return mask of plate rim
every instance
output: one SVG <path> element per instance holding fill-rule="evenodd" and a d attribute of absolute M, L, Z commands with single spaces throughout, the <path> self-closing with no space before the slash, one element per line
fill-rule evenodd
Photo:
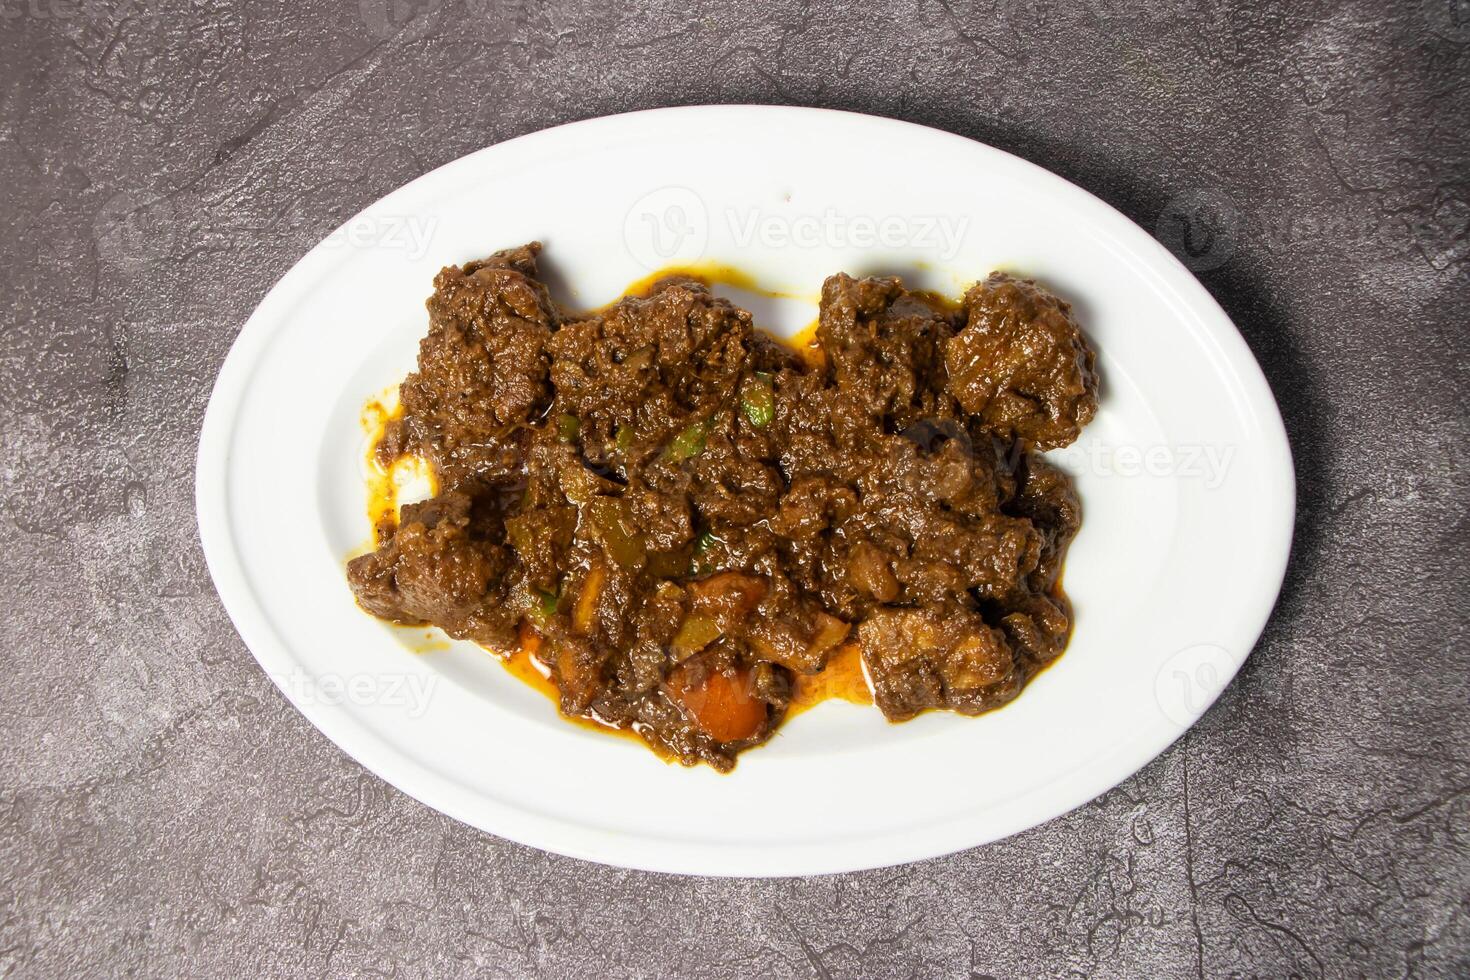
<path fill-rule="evenodd" d="M 594 133 L 650 117 L 770 114 L 811 117 L 841 125 L 890 129 L 896 137 L 914 132 L 952 142 L 958 152 L 984 152 L 1105 214 L 1138 234 L 1125 243 L 1145 270 L 1184 307 L 1204 314 L 1196 325 L 1215 347 L 1213 361 L 1225 364 L 1246 395 L 1256 428 L 1268 439 L 1264 477 L 1275 485 L 1274 552 L 1260 562 L 1268 573 L 1253 591 L 1240 635 L 1248 640 L 1234 658 L 1229 677 L 1194 709 L 1188 723 L 1162 742 L 1153 728 L 1120 743 L 1107 758 L 1121 761 L 1045 785 L 1010 802 L 1011 815 L 990 821 L 996 832 L 966 835 L 963 814 L 926 825 L 924 834 L 907 835 L 870 859 L 807 846 L 797 855 L 766 847 L 761 859 L 753 861 L 749 844 L 733 845 L 712 854 L 706 842 L 662 841 L 593 829 L 488 800 L 423 767 L 339 706 L 306 702 L 278 680 L 295 662 L 284 639 L 265 613 L 233 544 L 228 488 L 229 458 L 241 400 L 254 366 L 275 335 L 276 311 L 329 268 L 330 257 L 318 242 L 265 293 L 233 341 L 210 391 L 195 461 L 195 504 L 201 548 L 221 603 L 248 650 L 286 698 L 348 757 L 419 802 L 480 830 L 539 849 L 613 866 L 680 874 L 779 877 L 858 871 L 934 858 L 1000 840 L 1070 812 L 1132 776 L 1181 738 L 1224 691 L 1255 647 L 1276 606 L 1290 558 L 1296 510 L 1294 463 L 1280 408 L 1258 363 L 1237 327 L 1197 277 L 1147 231 L 1091 192 L 1028 160 L 968 137 L 904 120 L 834 109 L 744 104 L 721 104 L 658 108 L 591 118 L 539 130 L 475 150 L 425 173 L 373 201 L 342 224 L 346 227 L 363 215 L 428 184 L 490 152 L 572 130 Z"/>

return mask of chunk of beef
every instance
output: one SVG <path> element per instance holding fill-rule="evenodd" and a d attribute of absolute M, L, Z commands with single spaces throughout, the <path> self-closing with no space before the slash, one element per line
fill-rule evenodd
<path fill-rule="evenodd" d="M 597 315 L 565 324 L 552 338 L 550 376 L 556 392 L 558 413 L 569 417 L 586 455 L 597 462 L 607 462 L 616 449 L 629 458 L 658 449 L 670 436 L 730 403 L 756 343 L 750 314 L 713 295 L 700 283 L 675 279 L 660 283 L 650 295 L 624 298 Z"/>
<path fill-rule="evenodd" d="M 452 489 L 469 480 L 512 474 L 520 467 L 525 428 L 542 413 L 550 399 L 546 345 L 558 320 L 547 290 L 536 277 L 536 257 L 542 246 L 534 242 L 461 267 L 449 266 L 435 277 L 435 290 L 428 302 L 431 328 L 420 344 L 417 369 L 399 387 L 404 414 L 399 435 L 403 450 L 429 458 L 444 489 Z"/>
<path fill-rule="evenodd" d="M 1023 682 L 1004 634 L 988 626 L 979 614 L 962 608 L 884 609 L 876 611 L 858 627 L 861 652 L 877 705 L 891 721 L 905 720 L 926 709 L 941 708 L 974 715 L 996 707 L 1014 697 Z"/>
<path fill-rule="evenodd" d="M 1060 577 L 1062 563 L 1068 547 L 1081 526 L 1081 507 L 1070 478 L 1062 471 L 1035 453 L 1026 453 L 1020 462 L 1018 491 L 1004 508 L 1006 512 L 1026 519 L 1042 537 L 1039 560 L 1030 575 L 1028 584 L 1031 590 L 1043 594 L 1051 591 Z"/>
<path fill-rule="evenodd" d="M 817 337 L 838 390 L 863 410 L 893 428 L 901 429 L 919 420 L 946 412 L 944 386 L 944 344 L 954 332 L 950 317 L 939 302 L 905 289 L 899 279 L 888 277 L 853 278 L 840 272 L 823 283 Z"/>
<path fill-rule="evenodd" d="M 965 410 L 979 417 L 990 430 L 1003 437 L 1024 440 L 1041 451 L 1071 444 L 1097 408 L 1097 380 L 1094 355 L 1066 303 L 1031 281 L 995 272 L 988 279 L 969 290 L 963 301 L 965 328 L 947 342 L 945 350 L 949 389 Z"/>
<path fill-rule="evenodd" d="M 454 637 L 470 639 L 501 650 L 513 648 L 518 613 L 506 609 L 504 579 L 512 558 L 503 546 L 485 536 L 474 511 L 476 503 L 468 494 L 452 491 L 424 503 L 406 507 L 393 537 L 376 551 L 353 560 L 348 567 L 349 584 L 364 607 L 378 616 L 402 623 L 432 622 Z"/>

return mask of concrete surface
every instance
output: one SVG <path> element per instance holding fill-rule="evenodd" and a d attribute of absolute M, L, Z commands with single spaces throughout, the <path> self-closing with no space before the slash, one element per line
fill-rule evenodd
<path fill-rule="evenodd" d="M 899 0 L 895 5 L 433 0 L 0 0 L 0 218 L 0 485 L 4 680 L 0 695 L 0 973 L 26 977 L 299 975 L 677 977 L 1444 977 L 1470 974 L 1470 654 L 1466 641 L 1467 230 L 1470 225 L 1470 14 L 1460 2 L 1187 3 L 1173 10 L 1134 0 Z M 211 382 L 239 326 L 270 285 L 337 223 L 409 178 L 484 145 L 564 121 L 650 106 L 721 101 L 795 102 L 888 114 L 952 130 L 1024 155 L 1095 192 L 1179 250 L 1242 328 L 1279 397 L 1296 453 L 1301 496 L 1294 556 L 1277 612 L 1246 668 L 1196 729 L 1132 780 L 1075 812 L 1001 844 L 893 870 L 808 880 L 694 880 L 615 870 L 534 852 L 454 824 L 368 775 L 308 726 L 264 678 L 217 603 L 197 544 L 191 492 L 195 440 Z"/>

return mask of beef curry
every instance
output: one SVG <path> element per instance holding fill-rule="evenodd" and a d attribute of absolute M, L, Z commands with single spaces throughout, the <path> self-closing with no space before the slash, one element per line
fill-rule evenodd
<path fill-rule="evenodd" d="M 509 656 L 531 637 L 565 714 L 635 732 L 665 754 L 728 771 L 738 753 L 769 738 L 789 710 L 796 678 L 817 675 L 832 658 L 857 653 L 878 709 L 895 722 L 932 708 L 977 714 L 1007 703 L 1066 647 L 1072 620 L 1059 583 L 1064 554 L 1081 521 L 1071 481 L 1037 453 L 1072 442 L 1096 411 L 1096 360 L 1068 305 L 1031 281 L 997 273 L 972 287 L 957 305 L 907 288 L 896 278 L 832 276 L 824 283 L 810 357 L 756 328 L 750 315 L 690 276 L 672 276 L 589 315 L 562 310 L 537 275 L 537 242 L 442 271 L 436 278 L 417 367 L 400 386 L 401 413 L 387 425 L 376 451 L 381 464 L 412 454 L 430 464 L 438 493 L 381 523 L 376 550 L 349 562 L 347 579 L 364 610 L 395 623 L 429 624 Z"/>

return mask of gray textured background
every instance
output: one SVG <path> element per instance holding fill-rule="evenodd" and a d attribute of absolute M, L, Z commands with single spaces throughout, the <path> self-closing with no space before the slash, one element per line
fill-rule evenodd
<path fill-rule="evenodd" d="M 0 218 L 0 486 L 0 658 L 0 971 L 22 976 L 324 974 L 649 977 L 1446 976 L 1470 972 L 1470 655 L 1465 642 L 1467 296 L 1470 15 L 1463 2 L 1191 3 L 1173 10 L 1134 0 L 899 0 L 894 4 L 641 3 L 444 0 L 440 9 L 378 0 L 3 0 L 0 4 Z M 869 111 L 936 125 L 1024 155 L 1093 191 L 1172 244 L 1241 326 L 1279 397 L 1296 454 L 1301 494 L 1293 559 L 1277 612 L 1244 671 L 1195 730 L 1136 777 L 1072 814 L 997 845 L 909 867 L 806 881 L 707 881 L 621 871 L 545 855 L 462 827 L 386 787 L 320 737 L 268 683 L 228 623 L 203 567 L 191 505 L 194 445 L 211 382 L 238 328 L 271 284 L 337 223 L 411 177 L 482 146 L 563 121 L 652 106 L 721 101 L 792 102 Z"/>

